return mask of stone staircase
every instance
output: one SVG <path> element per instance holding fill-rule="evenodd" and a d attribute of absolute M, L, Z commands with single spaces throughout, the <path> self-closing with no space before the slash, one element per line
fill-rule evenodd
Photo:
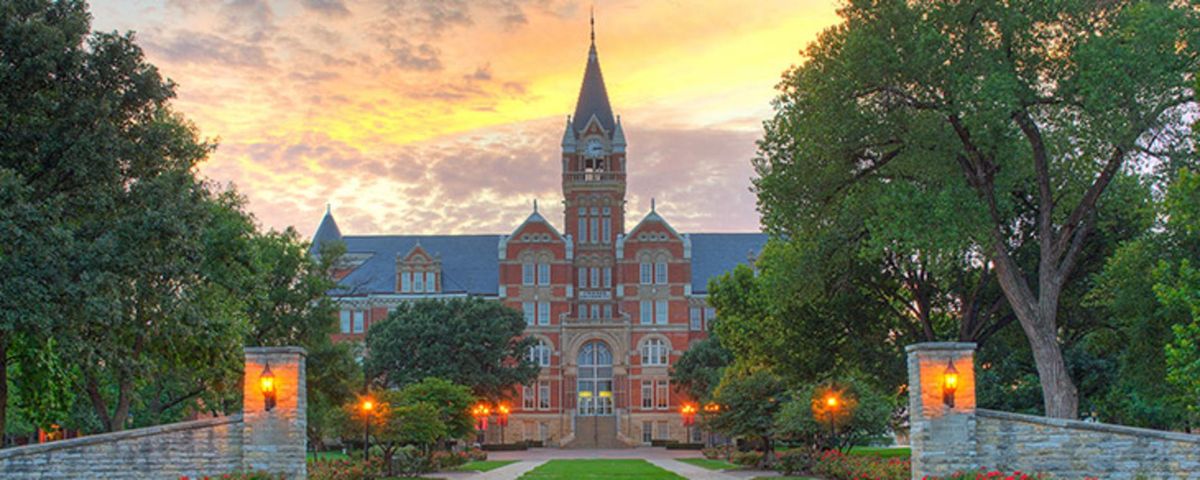
<path fill-rule="evenodd" d="M 565 446 L 568 448 L 579 449 L 598 448 L 605 449 L 628 448 L 626 444 L 617 439 L 616 416 L 600 416 L 590 417 L 580 416 L 575 419 L 575 430 L 574 439 Z"/>

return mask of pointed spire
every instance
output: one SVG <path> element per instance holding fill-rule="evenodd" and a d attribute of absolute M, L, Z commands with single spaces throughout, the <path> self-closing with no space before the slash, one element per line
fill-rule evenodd
<path fill-rule="evenodd" d="M 535 198 L 533 201 L 533 213 L 538 213 L 538 200 Z"/>
<path fill-rule="evenodd" d="M 591 34 L 590 36 L 591 40 L 591 44 L 594 50 L 595 42 L 595 30 L 594 9 L 594 5 L 592 5 L 590 11 L 590 26 Z"/>
<path fill-rule="evenodd" d="M 616 153 L 621 153 L 625 152 L 626 142 L 623 130 L 620 116 L 618 114 L 612 143 Z"/>
<path fill-rule="evenodd" d="M 607 94 L 598 59 L 597 51 L 594 39 L 594 14 L 590 20 L 592 28 L 591 34 L 592 42 L 589 48 L 588 59 L 581 88 L 573 118 L 572 128 L 577 132 L 582 132 L 594 116 L 605 131 L 611 136 L 615 124 L 612 109 Z"/>
<path fill-rule="evenodd" d="M 575 134 L 572 128 L 572 119 L 570 115 L 568 115 L 561 145 L 565 153 L 575 153 L 576 141 Z"/>
<path fill-rule="evenodd" d="M 656 213 L 656 201 L 654 197 L 652 197 L 651 200 L 651 213 Z"/>
<path fill-rule="evenodd" d="M 319 250 L 321 244 L 331 241 L 342 241 L 342 235 L 338 226 L 331 212 L 331 204 L 327 204 L 327 209 L 313 237 L 310 252 L 316 254 Z"/>

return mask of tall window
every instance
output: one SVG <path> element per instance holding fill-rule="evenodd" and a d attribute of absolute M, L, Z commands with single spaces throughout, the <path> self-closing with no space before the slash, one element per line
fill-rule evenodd
<path fill-rule="evenodd" d="M 612 305 L 610 304 L 605 304 L 603 307 L 603 314 L 604 318 L 606 318 L 610 319 L 614 318 L 613 313 Z"/>
<path fill-rule="evenodd" d="M 654 382 L 650 380 L 643 380 L 641 390 L 641 405 L 643 409 L 652 409 L 654 406 Z"/>
<path fill-rule="evenodd" d="M 640 283 L 644 285 L 651 284 L 653 275 L 652 268 L 652 264 L 648 262 L 642 262 L 640 265 Z"/>
<path fill-rule="evenodd" d="M 612 288 L 612 267 L 605 267 L 603 270 L 603 276 L 604 282 L 603 286 L 606 288 Z"/>
<path fill-rule="evenodd" d="M 539 285 L 550 285 L 550 264 L 546 263 L 540 263 L 537 265 L 538 271 L 537 276 L 538 276 L 537 280 Z"/>
<path fill-rule="evenodd" d="M 536 399 L 533 388 L 529 386 L 522 386 L 522 408 L 525 410 L 531 410 L 535 409 L 536 405 Z"/>
<path fill-rule="evenodd" d="M 541 410 L 547 410 L 551 408 L 550 382 L 546 381 L 540 381 L 538 385 L 539 403 L 538 408 Z"/>
<path fill-rule="evenodd" d="M 590 268 L 590 285 L 592 288 L 596 288 L 600 287 L 600 268 Z"/>
<path fill-rule="evenodd" d="M 550 302 L 539 302 L 538 307 L 538 324 L 544 326 L 549 325 L 550 315 Z"/>
<path fill-rule="evenodd" d="M 522 306 L 525 319 L 527 325 L 534 325 L 535 317 L 536 313 L 535 308 L 535 304 L 532 302 L 523 302 Z"/>
<path fill-rule="evenodd" d="M 591 243 L 599 243 L 598 220 L 598 210 L 595 206 L 591 208 L 590 229 L 590 239 Z"/>
<path fill-rule="evenodd" d="M 611 207 L 604 207 L 601 228 L 602 243 L 611 243 Z"/>
<path fill-rule="evenodd" d="M 363 333 L 365 328 L 365 311 L 359 310 L 355 310 L 353 313 L 353 325 L 354 333 Z"/>
<path fill-rule="evenodd" d="M 701 317 L 702 309 L 698 307 L 692 307 L 690 310 L 690 329 L 694 331 L 702 330 L 702 321 Z"/>
<path fill-rule="evenodd" d="M 655 324 L 668 324 L 668 302 L 665 300 L 660 300 L 655 302 Z"/>
<path fill-rule="evenodd" d="M 601 318 L 600 315 L 600 308 L 598 304 L 593 304 L 590 306 L 591 314 L 590 316 L 594 319 L 597 319 Z"/>
<path fill-rule="evenodd" d="M 641 324 L 652 324 L 653 314 L 652 308 L 654 304 L 648 300 L 644 300 L 640 302 L 640 318 Z"/>
<path fill-rule="evenodd" d="M 414 292 L 425 292 L 424 283 L 424 275 L 420 272 L 413 272 L 413 286 Z"/>
<path fill-rule="evenodd" d="M 669 406 L 669 399 L 668 380 L 657 380 L 656 397 L 656 409 L 667 409 Z"/>
<path fill-rule="evenodd" d="M 432 293 L 437 292 L 436 273 L 431 271 L 429 272 L 425 272 L 425 281 L 426 291 Z"/>
<path fill-rule="evenodd" d="M 540 367 L 549 367 L 551 360 L 551 348 L 543 341 L 539 341 L 538 343 L 530 347 L 529 356 L 530 361 Z"/>
<path fill-rule="evenodd" d="M 642 439 L 643 443 L 650 444 L 653 440 L 653 436 L 654 430 L 652 421 L 642 421 Z"/>
<path fill-rule="evenodd" d="M 411 272 L 402 272 L 401 277 L 401 291 L 406 293 L 412 291 Z"/>
<path fill-rule="evenodd" d="M 340 310 L 341 333 L 352 333 L 351 326 L 351 310 Z"/>
<path fill-rule="evenodd" d="M 665 343 L 660 339 L 655 338 L 648 340 L 642 345 L 641 354 L 641 361 L 644 366 L 665 366 L 668 362 L 668 349 Z"/>
<path fill-rule="evenodd" d="M 578 308 L 579 308 L 579 318 L 582 320 L 586 320 L 588 316 L 588 309 L 586 304 L 580 304 Z"/>
<path fill-rule="evenodd" d="M 710 307 L 705 309 L 705 321 L 710 325 L 717 319 L 717 315 L 715 309 Z"/>
<path fill-rule="evenodd" d="M 535 268 L 534 264 L 530 263 L 523 263 L 522 266 L 522 285 L 534 285 L 535 281 Z"/>
<path fill-rule="evenodd" d="M 670 434 L 669 436 L 670 431 L 669 422 L 661 421 L 658 424 L 658 439 L 670 439 Z"/>
<path fill-rule="evenodd" d="M 579 288 L 586 288 L 587 284 L 587 275 L 588 269 L 585 267 L 578 268 L 577 283 Z"/>
<path fill-rule="evenodd" d="M 587 229 L 586 208 L 580 207 L 578 210 L 578 243 L 587 243 L 588 235 Z"/>
<path fill-rule="evenodd" d="M 666 262 L 658 262 L 655 266 L 655 283 L 660 284 L 666 284 L 668 279 L 668 273 L 667 269 L 668 265 Z"/>

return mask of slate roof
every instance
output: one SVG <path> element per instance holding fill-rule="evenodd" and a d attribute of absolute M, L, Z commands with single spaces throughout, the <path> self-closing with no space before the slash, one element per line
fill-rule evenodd
<path fill-rule="evenodd" d="M 499 276 L 498 248 L 500 235 L 380 235 L 376 236 L 343 236 L 348 254 L 373 254 L 365 262 L 340 281 L 344 294 L 356 295 L 374 293 L 396 293 L 396 256 L 407 254 L 418 242 L 429 254 L 441 257 L 443 278 L 442 285 L 443 293 L 463 293 L 494 296 L 498 294 Z"/>
<path fill-rule="evenodd" d="M 342 236 L 349 254 L 372 254 L 369 258 L 340 282 L 342 289 L 341 294 L 358 295 L 396 292 L 396 258 L 409 252 L 418 242 L 429 254 L 441 257 L 444 293 L 465 293 L 473 295 L 494 296 L 498 294 L 499 276 L 498 246 L 501 235 L 380 235 L 376 236 Z M 703 233 L 690 235 L 692 246 L 692 287 L 694 295 L 706 293 L 708 280 L 747 262 L 749 254 L 760 252 L 768 237 L 763 233 Z"/>
<path fill-rule="evenodd" d="M 577 132 L 582 132 L 594 114 L 600 123 L 606 131 L 611 136 L 615 128 L 613 111 L 609 101 L 600 67 L 594 41 L 589 50 L 588 60 L 574 114 L 572 118 L 572 127 Z"/>
<path fill-rule="evenodd" d="M 315 253 L 319 250 L 319 246 L 326 241 L 342 240 L 342 236 L 338 227 L 331 213 L 331 211 L 327 206 L 327 210 L 320 223 L 315 233 L 309 253 Z"/>
<path fill-rule="evenodd" d="M 708 280 L 731 270 L 738 264 L 746 264 L 751 253 L 756 257 L 768 240 L 767 234 L 759 233 L 696 233 L 689 235 L 692 245 L 692 294 L 706 294 Z"/>

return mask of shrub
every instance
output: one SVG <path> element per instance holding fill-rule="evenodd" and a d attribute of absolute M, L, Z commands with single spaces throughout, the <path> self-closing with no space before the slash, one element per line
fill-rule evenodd
<path fill-rule="evenodd" d="M 763 453 L 756 451 L 748 451 L 746 452 L 735 452 L 730 455 L 729 460 L 730 462 L 740 466 L 751 466 L 758 465 L 763 458 Z"/>
<path fill-rule="evenodd" d="M 864 456 L 847 456 L 836 450 L 827 450 L 816 460 L 813 472 L 833 480 L 856 480 L 862 478 L 866 478 L 882 480 L 908 480 L 911 476 L 911 461 L 906 459 L 887 459 Z"/>
<path fill-rule="evenodd" d="M 430 456 L 430 462 L 433 468 L 437 470 L 445 470 L 460 466 L 466 463 L 470 460 L 466 452 L 435 451 Z"/>
<path fill-rule="evenodd" d="M 488 457 L 488 453 L 482 449 L 476 448 L 472 448 L 468 450 L 467 449 L 466 454 L 469 460 L 474 461 L 486 461 Z"/>
<path fill-rule="evenodd" d="M 414 446 L 406 446 L 399 449 L 392 459 L 392 473 L 402 476 L 411 477 L 431 472 L 437 469 L 437 465 L 432 455 L 427 455 L 418 448 Z"/>
<path fill-rule="evenodd" d="M 791 475 L 799 473 L 804 473 L 813 471 L 818 459 L 818 455 L 815 451 L 804 448 L 795 448 L 782 453 L 778 457 L 776 468 L 785 475 Z"/>
<path fill-rule="evenodd" d="M 922 480 L 1028 480 L 1037 480 L 1047 478 L 1041 474 L 1030 474 L 1019 471 L 1010 472 L 998 470 L 980 469 L 962 472 L 958 472 L 946 477 L 935 477 L 927 476 Z M 1084 477 L 1090 479 L 1094 477 Z"/>
<path fill-rule="evenodd" d="M 308 479 L 313 480 L 367 480 L 382 477 L 384 471 L 382 458 L 374 458 L 366 462 L 360 459 L 349 460 L 345 459 L 334 460 L 320 459 L 308 461 Z"/>
<path fill-rule="evenodd" d="M 707 448 L 701 450 L 702 454 L 705 458 L 716 460 L 725 460 L 729 459 L 730 455 L 734 450 L 734 447 L 730 445 L 724 445 L 720 446 Z"/>

